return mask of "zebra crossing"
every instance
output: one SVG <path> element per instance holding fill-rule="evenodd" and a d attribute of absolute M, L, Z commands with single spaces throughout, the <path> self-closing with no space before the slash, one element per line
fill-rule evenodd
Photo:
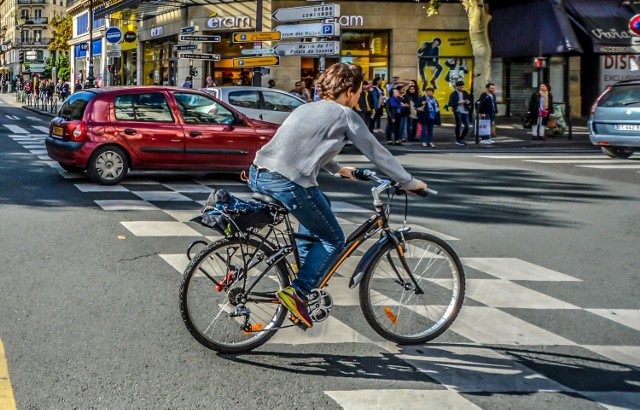
<path fill-rule="evenodd" d="M 636 158 L 632 157 L 628 159 L 613 159 L 606 156 L 600 152 L 594 152 L 592 153 L 566 155 L 560 154 L 555 155 L 545 154 L 533 154 L 529 155 L 513 154 L 481 154 L 475 155 L 475 157 L 502 161 L 518 161 L 535 164 L 546 164 L 551 165 L 556 164 L 573 166 L 581 168 L 597 169 L 602 170 L 640 170 L 640 161 Z"/>
<path fill-rule="evenodd" d="M 636 340 L 640 340 L 640 309 L 604 309 L 585 301 L 579 304 L 566 302 L 536 289 L 535 283 L 552 283 L 557 287 L 572 286 L 582 281 L 577 277 L 517 258 L 471 257 L 460 255 L 467 274 L 467 296 L 460 315 L 449 330 L 434 343 L 423 346 L 401 347 L 383 340 L 364 324 L 359 307 L 357 292 L 348 289 L 346 284 L 358 258 L 348 259 L 328 288 L 335 305 L 333 316 L 304 333 L 296 328 L 282 329 L 266 346 L 272 350 L 284 346 L 347 344 L 372 346 L 383 355 L 390 355 L 415 369 L 439 387 L 431 389 L 326 390 L 325 394 L 345 409 L 379 408 L 394 403 L 399 408 L 424 409 L 427 402 L 434 408 L 483 408 L 482 395 L 507 393 L 523 395 L 561 393 L 568 407 L 584 408 L 598 405 L 609 408 L 639 408 L 640 390 L 631 388 L 625 391 L 604 391 L 565 379 L 556 380 L 556 375 L 529 357 L 539 355 L 549 360 L 565 355 L 592 362 L 594 369 L 601 367 L 614 368 L 626 372 L 630 381 L 640 386 L 640 348 L 637 344 L 595 340 L 586 343 L 568 329 L 559 329 L 534 318 L 547 315 L 570 314 L 585 318 L 598 318 L 604 328 L 621 327 Z M 94 204 L 103 211 L 122 213 L 122 231 L 133 237 L 167 239 L 175 238 L 185 243 L 195 240 L 213 241 L 221 237 L 215 232 L 188 220 L 196 216 L 213 188 L 229 190 L 243 199 L 251 195 L 245 184 L 222 178 L 190 178 L 170 181 L 134 175 L 115 187 L 92 184 L 85 176 L 66 172 L 46 155 L 44 144 L 46 127 L 3 123 L 12 139 L 52 168 L 84 194 L 95 195 Z M 347 235 L 373 211 L 349 202 L 349 195 L 329 192 L 333 209 Z M 485 158 L 527 161 L 566 161 L 561 163 L 599 166 L 602 160 L 609 165 L 618 165 L 609 159 L 587 154 L 554 156 L 520 155 L 477 155 Z M 159 251 L 159 256 L 176 275 L 182 274 L 188 262 L 186 254 Z M 450 234 L 414 227 L 441 237 L 454 245 L 459 239 Z"/>

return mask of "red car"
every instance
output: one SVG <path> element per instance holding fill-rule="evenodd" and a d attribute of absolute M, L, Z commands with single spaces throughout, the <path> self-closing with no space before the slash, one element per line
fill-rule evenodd
<path fill-rule="evenodd" d="M 249 118 L 204 92 L 184 88 L 152 86 L 135 86 L 83 90 L 72 95 L 62 104 L 57 117 L 52 120 L 46 142 L 49 157 L 59 162 L 62 168 L 70 172 L 86 172 L 94 182 L 107 185 L 117 184 L 125 177 L 129 169 L 151 169 L 233 171 L 245 169 L 252 163 L 257 150 L 271 139 L 277 130 L 277 125 Z"/>

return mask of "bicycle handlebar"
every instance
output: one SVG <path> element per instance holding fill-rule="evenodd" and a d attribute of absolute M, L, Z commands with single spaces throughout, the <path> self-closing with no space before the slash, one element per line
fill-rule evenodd
<path fill-rule="evenodd" d="M 394 186 L 399 188 L 399 184 L 394 181 L 390 180 L 385 180 L 377 177 L 375 172 L 367 169 L 356 169 L 351 173 L 355 178 L 364 181 L 373 181 L 378 183 L 381 185 L 376 189 L 380 192 L 384 190 L 390 186 Z M 427 188 L 426 190 L 422 189 L 415 191 L 409 191 L 415 194 L 422 197 L 426 197 L 430 194 L 437 194 L 437 191 Z M 375 189 L 377 188 L 373 188 L 372 191 Z"/>

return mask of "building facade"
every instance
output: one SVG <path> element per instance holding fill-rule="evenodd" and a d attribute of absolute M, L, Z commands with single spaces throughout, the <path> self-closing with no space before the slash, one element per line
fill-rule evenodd
<path fill-rule="evenodd" d="M 23 73 L 38 74 L 44 71 L 46 61 L 50 55 L 48 48 L 53 36 L 53 32 L 49 23 L 51 18 L 63 15 L 66 11 L 65 0 L 0 0 L 0 72 L 7 79 L 13 79 Z"/>

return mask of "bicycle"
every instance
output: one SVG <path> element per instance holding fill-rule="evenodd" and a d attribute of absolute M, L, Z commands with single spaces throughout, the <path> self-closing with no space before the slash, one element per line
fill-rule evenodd
<path fill-rule="evenodd" d="M 345 247 L 307 301 L 313 322 L 322 322 L 330 316 L 334 301 L 326 288 L 339 267 L 366 241 L 379 233 L 380 238 L 362 257 L 349 281 L 349 288 L 359 287 L 359 303 L 367 323 L 383 338 L 399 344 L 422 344 L 437 338 L 453 323 L 463 304 L 465 288 L 464 270 L 456 253 L 446 242 L 430 234 L 413 232 L 406 225 L 396 231 L 390 227 L 388 218 L 393 197 L 404 192 L 392 181 L 379 178 L 371 171 L 356 170 L 354 174 L 358 179 L 372 181 L 380 184 L 371 190 L 375 212 L 347 238 Z M 266 204 L 274 220 L 264 228 L 267 232 L 248 229 L 209 244 L 191 258 L 191 251 L 200 241 L 193 242 L 186 252 L 191 260 L 184 273 L 180 289 L 180 307 L 183 320 L 188 330 L 197 341 L 208 348 L 223 353 L 242 353 L 256 348 L 267 342 L 279 329 L 295 326 L 307 327 L 289 314 L 292 324 L 282 325 L 288 313 L 275 296 L 276 291 L 290 285 L 300 263 L 296 239 L 316 240 L 311 237 L 294 232 L 288 211 L 272 197 L 254 193 L 253 198 Z M 386 203 L 379 196 L 387 191 Z M 405 223 L 408 209 L 407 199 L 405 205 Z M 276 227 L 284 222 L 283 230 Z"/>

